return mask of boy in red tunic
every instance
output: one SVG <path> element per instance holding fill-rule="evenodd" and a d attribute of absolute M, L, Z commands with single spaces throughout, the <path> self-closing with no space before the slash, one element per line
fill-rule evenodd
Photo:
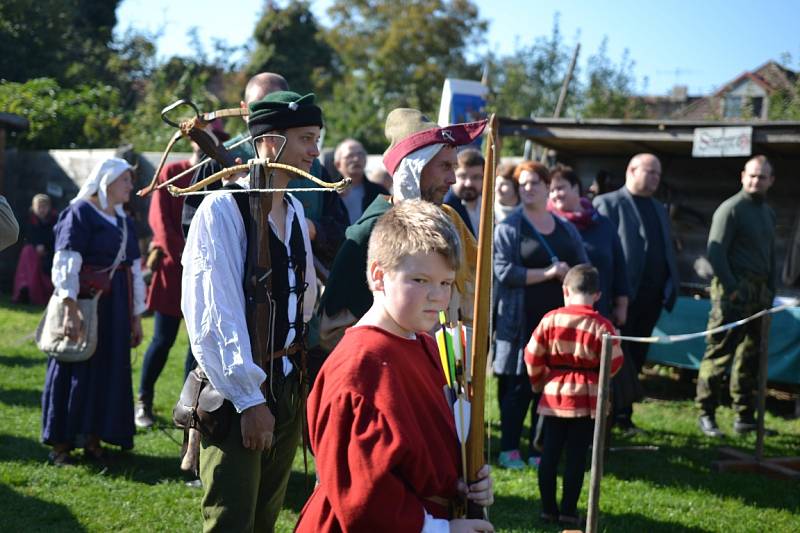
<path fill-rule="evenodd" d="M 570 269 L 563 280 L 563 291 L 565 306 L 547 313 L 536 328 L 524 352 L 524 359 L 534 392 L 542 392 L 537 413 L 544 418 L 542 430 L 544 448 L 538 471 L 538 480 L 542 504 L 541 518 L 548 522 L 558 521 L 565 525 L 578 525 L 577 504 L 583 481 L 587 453 L 591 441 L 596 410 L 599 368 L 603 334 L 616 334 L 615 327 L 592 307 L 600 298 L 598 271 L 593 267 L 583 263 Z M 566 460 L 561 507 L 556 504 L 556 479 L 559 460 L 565 450 Z M 611 374 L 615 374 L 622 366 L 623 358 L 619 341 L 613 340 Z"/>
<path fill-rule="evenodd" d="M 489 506 L 493 499 L 488 465 L 481 469 L 479 481 L 468 487 L 458 479 L 460 464 L 458 442 L 453 416 L 444 394 L 445 382 L 435 342 L 427 333 L 436 325 L 439 311 L 446 309 L 460 256 L 460 237 L 445 214 L 432 204 L 419 200 L 407 200 L 390 209 L 377 223 L 369 240 L 367 277 L 375 302 L 357 324 L 349 329 L 324 364 L 308 400 L 309 437 L 316 459 L 319 483 L 300 515 L 297 532 L 343 531 L 382 532 L 493 531 L 491 524 L 482 520 L 449 520 L 449 503 L 461 493 L 480 505 Z"/>

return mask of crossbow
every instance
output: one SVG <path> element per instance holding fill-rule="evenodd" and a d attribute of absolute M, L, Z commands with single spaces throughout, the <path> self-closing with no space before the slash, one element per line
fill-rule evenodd
<path fill-rule="evenodd" d="M 228 108 L 205 113 L 201 113 L 194 103 L 186 99 L 180 99 L 162 109 L 160 116 L 165 123 L 177 129 L 168 143 L 149 185 L 136 193 L 143 198 L 154 190 L 168 185 L 168 183 L 157 185 L 157 179 L 166 161 L 169 154 L 177 141 L 185 137 L 195 142 L 208 157 L 201 162 L 171 179 L 170 183 L 195 170 L 199 167 L 213 160 L 218 162 L 223 168 L 232 166 L 236 163 L 228 148 L 211 133 L 206 131 L 206 127 L 217 118 L 249 116 L 248 110 L 241 108 Z M 193 117 L 176 122 L 170 118 L 170 113 L 181 107 L 190 107 L 194 113 Z M 251 141 L 249 136 L 239 143 Z"/>

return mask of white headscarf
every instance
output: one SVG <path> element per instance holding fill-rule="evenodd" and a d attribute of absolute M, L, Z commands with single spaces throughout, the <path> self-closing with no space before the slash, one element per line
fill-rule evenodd
<path fill-rule="evenodd" d="M 106 159 L 96 164 L 89 176 L 82 186 L 77 195 L 70 203 L 74 203 L 80 200 L 87 200 L 96 193 L 102 210 L 108 208 L 107 187 L 125 172 L 133 168 L 128 162 L 123 159 L 114 157 Z M 125 214 L 121 204 L 115 206 L 116 213 L 124 218 Z"/>
<path fill-rule="evenodd" d="M 399 164 L 393 175 L 393 200 L 396 202 L 409 199 L 417 199 L 421 197 L 420 184 L 422 170 L 438 153 L 446 144 L 433 144 L 419 149 L 406 156 Z"/>

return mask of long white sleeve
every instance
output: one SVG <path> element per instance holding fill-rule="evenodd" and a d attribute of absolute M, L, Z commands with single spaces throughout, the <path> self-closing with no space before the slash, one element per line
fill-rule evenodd
<path fill-rule="evenodd" d="M 439 519 L 434 517 L 425 511 L 423 527 L 421 533 L 449 533 L 449 521 L 444 519 Z"/>
<path fill-rule="evenodd" d="M 146 309 L 146 290 L 142 272 L 141 263 L 140 259 L 133 260 L 131 269 L 133 286 L 133 315 L 141 315 Z"/>
<path fill-rule="evenodd" d="M 193 219 L 187 238 L 182 260 L 183 269 L 181 306 L 189 335 L 193 354 L 213 385 L 226 398 L 232 402 L 238 412 L 265 402 L 259 387 L 266 377 L 261 368 L 253 362 L 245 314 L 245 302 L 242 284 L 247 237 L 244 233 L 244 225 L 233 195 L 221 194 L 206 198 L 199 207 Z"/>
<path fill-rule="evenodd" d="M 58 297 L 62 299 L 66 298 L 77 299 L 79 291 L 79 274 L 82 264 L 82 257 L 80 253 L 72 250 L 60 250 L 55 252 L 53 260 L 53 264 L 51 272 L 51 279 L 54 286 L 54 294 Z"/>

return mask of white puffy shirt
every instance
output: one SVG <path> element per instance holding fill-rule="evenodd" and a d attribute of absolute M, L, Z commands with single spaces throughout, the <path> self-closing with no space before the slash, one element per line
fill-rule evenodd
<path fill-rule="evenodd" d="M 245 313 L 245 298 L 242 284 L 247 244 L 244 225 L 237 203 L 232 193 L 214 193 L 200 204 L 191 223 L 182 258 L 183 271 L 181 308 L 184 316 L 194 357 L 213 385 L 224 397 L 232 402 L 238 412 L 265 402 L 259 386 L 266 378 L 265 372 L 253 361 Z M 313 256 L 302 204 L 287 193 L 284 198 L 286 205 L 285 233 L 281 240 L 289 252 L 294 217 L 298 217 L 306 253 L 306 287 L 303 304 L 303 321 L 308 322 L 312 316 L 317 290 Z M 297 295 L 290 292 L 288 315 L 289 323 L 295 320 Z M 284 375 L 293 369 L 288 358 L 282 358 Z M 294 341 L 295 331 L 290 328 L 283 349 Z M 295 283 L 295 273 L 290 269 L 288 273 L 290 287 Z M 278 234 L 271 215 L 268 220 L 273 231 Z M 237 183 L 247 184 L 246 178 Z"/>

